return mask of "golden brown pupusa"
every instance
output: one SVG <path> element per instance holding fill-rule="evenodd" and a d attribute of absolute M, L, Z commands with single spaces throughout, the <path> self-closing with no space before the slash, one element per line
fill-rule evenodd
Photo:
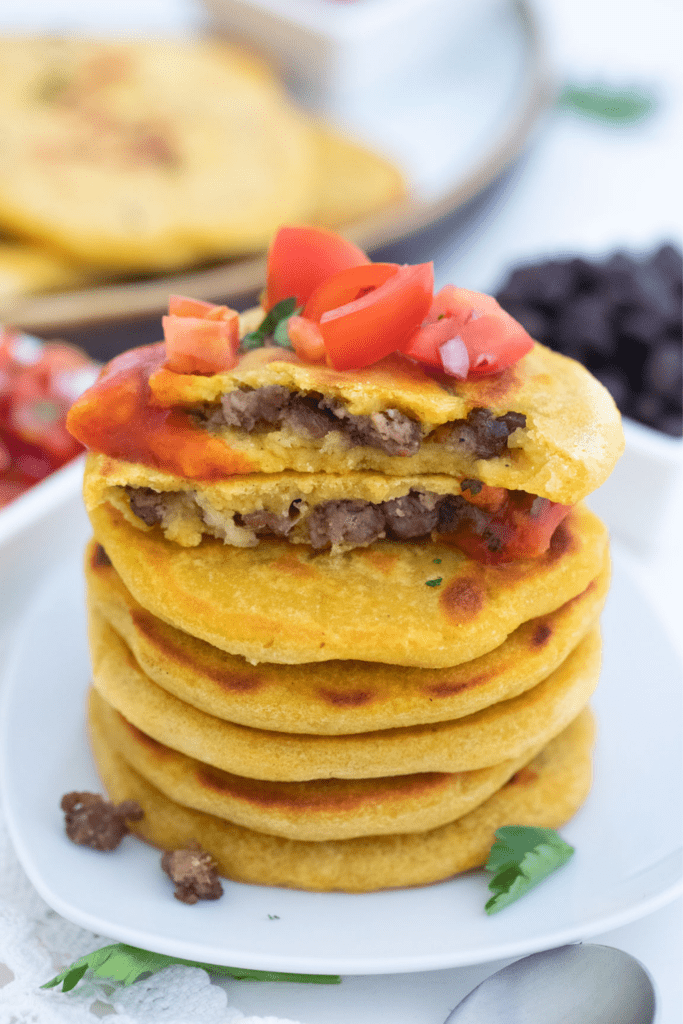
<path fill-rule="evenodd" d="M 425 832 L 312 842 L 268 835 L 171 801 L 133 769 L 115 749 L 97 716 L 90 716 L 90 737 L 98 770 L 111 799 L 118 802 L 124 799 L 136 799 L 146 812 L 142 821 L 131 826 L 141 838 L 163 849 L 178 849 L 194 837 L 214 858 L 222 875 L 239 881 L 323 891 L 366 892 L 379 889 L 432 883 L 485 863 L 496 829 L 508 823 L 559 828 L 577 811 L 589 792 L 592 776 L 591 751 L 595 731 L 590 711 L 583 711 L 574 722 L 487 801 L 457 820 Z"/>
<path fill-rule="evenodd" d="M 582 504 L 575 506 L 554 533 L 549 549 L 538 557 L 485 566 L 445 543 L 386 541 L 337 556 L 269 538 L 255 548 L 236 548 L 208 538 L 198 547 L 182 547 L 165 539 L 159 531 L 143 532 L 130 525 L 108 502 L 89 511 L 96 539 L 102 545 L 128 590 L 142 606 L 164 621 L 223 650 L 255 662 L 293 664 L 353 658 L 366 661 L 437 668 L 461 664 L 494 649 L 523 622 L 556 609 L 585 589 L 607 557 L 608 537 L 606 527 Z M 440 586 L 427 586 L 435 572 L 437 558 Z"/>

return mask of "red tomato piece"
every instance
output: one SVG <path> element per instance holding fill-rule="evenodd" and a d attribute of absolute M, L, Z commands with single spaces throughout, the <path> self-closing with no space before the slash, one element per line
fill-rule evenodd
<path fill-rule="evenodd" d="M 411 339 L 405 353 L 412 358 L 462 379 L 470 379 L 497 372 L 517 361 L 533 347 L 533 341 L 524 329 L 502 309 L 494 297 L 448 284 L 435 295 L 427 317 Z M 446 344 L 455 338 L 461 338 L 469 357 L 469 370 L 463 375 L 460 359 L 454 360 Z"/>
<path fill-rule="evenodd" d="M 535 557 L 544 553 L 548 548 L 555 529 L 570 511 L 571 506 L 563 505 L 523 492 L 508 492 L 506 503 L 493 514 L 484 513 L 484 517 L 466 521 L 454 532 L 443 536 L 446 541 L 451 543 L 478 562 L 486 564 L 496 564 L 514 560 Z"/>
<path fill-rule="evenodd" d="M 328 278 L 317 287 L 308 299 L 303 312 L 305 318 L 319 323 L 324 314 L 345 306 L 369 294 L 395 275 L 399 268 L 399 264 L 383 263 L 373 263 L 345 269 Z"/>
<path fill-rule="evenodd" d="M 557 527 L 570 511 L 571 507 L 540 498 L 536 498 L 529 513 L 519 512 L 511 517 L 514 525 L 514 532 L 505 545 L 506 560 L 521 558 L 534 557 L 543 553 L 548 549 L 552 536 Z"/>
<path fill-rule="evenodd" d="M 295 296 L 297 306 L 303 306 L 317 286 L 329 277 L 343 270 L 370 262 L 366 254 L 354 244 L 333 232 L 318 228 L 287 226 L 278 230 L 268 251 L 267 288 L 261 303 L 267 311 L 283 299 Z"/>
<path fill-rule="evenodd" d="M 376 362 L 392 352 L 403 349 L 427 313 L 432 300 L 433 280 L 433 264 L 395 266 L 388 264 L 376 264 L 342 273 L 321 286 L 320 292 L 314 293 L 304 312 L 309 317 L 309 305 L 315 315 L 311 319 L 320 318 L 320 329 L 323 336 L 330 364 L 337 370 L 361 368 Z M 341 304 L 329 308 L 331 300 Z"/>
<path fill-rule="evenodd" d="M 0 479 L 0 509 L 4 507 L 21 495 L 31 484 L 23 484 L 17 481 L 5 480 Z"/>
<path fill-rule="evenodd" d="M 443 370 L 463 380 L 467 377 L 468 363 L 464 358 L 453 360 L 451 352 L 447 350 L 446 362 L 442 357 L 441 348 L 449 342 L 461 336 L 462 329 L 472 313 L 472 306 L 468 297 L 476 294 L 457 288 L 453 285 L 446 285 L 434 296 L 426 319 L 414 334 L 404 351 L 407 356 L 439 370 Z M 457 363 L 457 373 L 453 371 Z"/>
<path fill-rule="evenodd" d="M 479 317 L 471 319 L 463 328 L 461 336 L 469 352 L 470 364 L 469 379 L 495 373 L 515 363 L 533 348 L 534 341 L 524 328 L 501 308 L 500 312 L 486 313 Z"/>
<path fill-rule="evenodd" d="M 435 319 L 443 315 L 457 318 L 463 326 L 472 316 L 473 312 L 477 314 L 488 313 L 494 313 L 502 309 L 495 298 L 484 293 L 462 288 L 450 284 L 443 287 L 434 297 L 434 301 L 430 310 L 429 319 Z"/>
<path fill-rule="evenodd" d="M 203 318 L 215 308 L 219 308 L 209 302 L 178 295 L 169 295 L 169 314 L 179 316 L 188 317 Z"/>
<path fill-rule="evenodd" d="M 311 363 L 320 363 L 325 361 L 326 353 L 324 341 L 318 325 L 314 322 L 303 317 L 293 315 L 288 319 L 287 326 L 288 337 L 296 353 L 303 361 Z"/>
<path fill-rule="evenodd" d="M 173 315 L 162 317 L 162 322 L 166 347 L 166 368 L 176 373 L 189 374 L 212 374 L 228 370 L 234 367 L 238 360 L 237 351 L 239 344 L 238 318 L 236 312 L 230 320 L 215 320 Z"/>
<path fill-rule="evenodd" d="M 461 483 L 461 493 L 469 503 L 489 512 L 494 513 L 500 511 L 508 500 L 508 491 L 504 488 L 494 487 L 477 482 L 478 486 L 473 487 L 471 480 L 468 487 Z"/>
<path fill-rule="evenodd" d="M 426 365 L 442 371 L 443 367 L 440 350 L 444 344 L 458 336 L 460 328 L 454 318 L 445 315 L 438 319 L 431 320 L 431 310 L 429 317 L 412 336 L 407 347 L 403 350 L 404 354 Z"/>

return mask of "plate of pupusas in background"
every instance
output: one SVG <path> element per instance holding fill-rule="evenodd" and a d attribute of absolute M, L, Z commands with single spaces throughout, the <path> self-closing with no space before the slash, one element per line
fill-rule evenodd
<path fill-rule="evenodd" d="M 110 42 L 104 40 L 17 37 L 0 39 L 6 75 L 0 114 L 7 122 L 5 172 L 0 166 L 0 231 L 7 235 L 0 249 L 0 320 L 40 333 L 161 314 L 170 291 L 224 301 L 255 294 L 264 278 L 265 250 L 276 228 L 284 222 L 312 223 L 341 230 L 365 249 L 374 249 L 417 231 L 463 205 L 494 180 L 517 157 L 551 94 L 533 18 L 527 8 L 503 7 L 476 45 L 476 59 L 446 65 L 437 92 L 429 76 L 411 88 L 410 102 L 363 104 L 336 123 L 296 106 L 265 61 L 224 40 Z M 445 119 L 458 125 L 458 132 L 433 131 Z"/>

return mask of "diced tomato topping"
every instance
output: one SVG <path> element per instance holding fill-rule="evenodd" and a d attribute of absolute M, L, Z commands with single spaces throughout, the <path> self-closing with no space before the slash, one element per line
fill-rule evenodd
<path fill-rule="evenodd" d="M 288 337 L 297 355 L 303 360 L 310 363 L 321 363 L 325 361 L 326 351 L 323 337 L 319 327 L 315 322 L 293 314 L 287 321 Z"/>
<path fill-rule="evenodd" d="M 442 539 L 452 544 L 477 561 L 486 564 L 494 564 L 538 556 L 547 550 L 556 528 L 569 512 L 571 506 L 563 505 L 523 492 L 507 492 L 505 503 L 492 514 L 480 511 L 470 517 L 464 517 L 460 526 L 450 534 L 443 534 Z"/>
<path fill-rule="evenodd" d="M 523 327 L 501 308 L 500 313 L 486 313 L 475 319 L 471 319 L 464 327 L 461 336 L 468 350 L 470 358 L 470 367 L 468 379 L 495 373 L 515 363 L 532 349 L 534 344 L 533 340 Z"/>
<path fill-rule="evenodd" d="M 318 322 L 324 340 L 329 362 L 337 370 L 360 368 L 376 362 L 385 356 L 404 347 L 429 310 L 433 287 L 433 265 L 429 263 L 420 265 L 373 264 L 344 271 L 325 282 L 312 295 L 304 310 L 304 316 Z"/>
<path fill-rule="evenodd" d="M 238 360 L 239 336 L 239 318 L 237 312 L 227 307 L 174 295 L 169 299 L 169 315 L 161 318 L 166 346 L 166 368 L 174 372 L 184 374 L 213 374 L 234 368 Z"/>
<path fill-rule="evenodd" d="M 486 294 L 448 284 L 441 289 L 435 296 L 430 313 L 430 319 L 435 319 L 442 315 L 456 318 L 463 326 L 472 316 L 473 312 L 478 315 L 500 311 L 501 307 L 495 298 Z"/>
<path fill-rule="evenodd" d="M 0 509 L 4 507 L 21 495 L 31 484 L 21 483 L 17 481 L 5 480 L 0 479 Z"/>
<path fill-rule="evenodd" d="M 441 347 L 449 341 L 457 337 L 459 333 L 459 327 L 455 325 L 452 317 L 444 316 L 439 319 L 431 320 L 431 310 L 430 317 L 422 324 L 411 338 L 409 345 L 404 349 L 404 354 L 424 364 L 443 371 L 443 364 L 440 352 Z"/>
<path fill-rule="evenodd" d="M 335 233 L 318 228 L 288 226 L 280 229 L 276 234 L 269 249 L 267 272 L 267 289 L 261 303 L 267 311 L 283 299 L 295 296 L 297 306 L 303 306 L 318 285 L 340 271 L 370 262 L 366 254 L 358 247 Z"/>
<path fill-rule="evenodd" d="M 448 284 L 435 296 L 426 319 L 411 338 L 404 354 L 427 365 L 440 369 L 460 379 L 471 378 L 497 372 L 517 361 L 533 347 L 533 341 L 524 329 L 505 312 L 493 297 Z M 467 352 L 469 364 L 462 372 L 465 361 L 461 350 L 453 348 L 452 341 L 458 338 Z"/>
<path fill-rule="evenodd" d="M 225 309 L 209 302 L 178 295 L 171 295 L 169 298 L 169 314 L 178 316 L 203 318 L 214 309 Z"/>
<path fill-rule="evenodd" d="M 329 311 L 338 309 L 358 300 L 376 289 L 396 274 L 400 265 L 391 263 L 373 263 L 345 269 L 333 275 L 321 283 L 313 292 L 306 303 L 302 316 L 319 323 L 322 316 Z"/>
<path fill-rule="evenodd" d="M 189 317 L 167 316 L 162 318 L 162 322 L 166 347 L 166 368 L 181 374 L 213 374 L 233 368 L 237 362 L 237 347 L 240 339 L 235 337 L 235 328 L 228 322 Z"/>
<path fill-rule="evenodd" d="M 491 513 L 495 513 L 501 510 L 508 499 L 508 492 L 505 488 L 493 487 L 477 481 L 462 481 L 461 486 L 461 493 L 469 503 Z"/>

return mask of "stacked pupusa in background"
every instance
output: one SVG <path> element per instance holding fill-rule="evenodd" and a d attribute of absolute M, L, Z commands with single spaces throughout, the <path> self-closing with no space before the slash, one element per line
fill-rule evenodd
<path fill-rule="evenodd" d="M 496 827 L 506 824 L 560 825 L 574 813 L 590 789 L 591 716 L 585 707 L 599 677 L 600 647 L 597 619 L 609 584 L 607 531 L 580 501 L 607 477 L 622 448 L 618 413 L 605 390 L 580 366 L 533 343 L 498 347 L 497 362 L 461 374 L 462 379 L 426 368 L 424 317 L 444 302 L 427 289 L 427 310 L 418 308 L 411 333 L 402 320 L 384 343 L 421 356 L 421 363 L 400 353 L 368 358 L 373 336 L 363 334 L 357 358 L 325 341 L 329 365 L 272 344 L 245 352 L 219 373 L 177 373 L 163 344 L 119 356 L 71 412 L 71 428 L 90 448 L 84 493 L 95 536 L 86 560 L 94 687 L 89 720 L 96 761 L 112 798 L 137 798 L 147 812 L 137 831 L 151 842 L 170 849 L 194 837 L 212 853 L 227 878 L 313 889 L 365 890 L 433 881 L 484 862 Z M 359 278 L 382 276 L 425 277 L 404 267 L 388 272 L 364 262 Z M 362 291 L 360 308 L 378 312 L 383 283 Z M 229 313 L 207 307 L 202 318 L 234 325 Z M 315 287 L 303 310 L 305 320 L 315 306 Z M 264 314 L 257 311 L 241 327 L 253 327 Z M 426 323 L 457 318 L 447 310 Z M 326 267 L 321 287 L 338 277 Z M 297 282 L 278 282 L 298 296 Z"/>

